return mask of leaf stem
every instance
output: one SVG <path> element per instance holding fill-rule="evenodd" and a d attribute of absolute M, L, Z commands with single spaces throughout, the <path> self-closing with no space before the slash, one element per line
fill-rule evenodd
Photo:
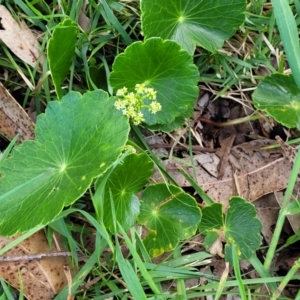
<path fill-rule="evenodd" d="M 211 120 L 204 118 L 199 118 L 200 121 L 205 123 L 210 124 L 216 127 L 225 127 L 234 125 L 244 123 L 244 122 L 256 120 L 265 117 L 265 115 L 251 115 L 253 116 L 248 116 L 241 118 L 237 118 L 239 119 L 232 120 L 225 122 L 215 122 Z"/>
<path fill-rule="evenodd" d="M 291 268 L 287 274 L 281 282 L 277 289 L 273 294 L 271 298 L 271 300 L 275 300 L 278 299 L 278 298 L 286 286 L 288 284 L 300 267 L 300 259 L 298 259 L 294 264 L 292 268 Z M 296 298 L 294 299 L 298 299 L 300 298 Z"/>
<path fill-rule="evenodd" d="M 240 294 L 242 300 L 247 300 L 246 292 L 245 290 L 243 281 L 241 275 L 239 263 L 239 258 L 237 254 L 237 250 L 235 245 L 232 245 L 232 254 L 234 271 L 236 279 L 237 279 L 238 285 L 239 290 Z"/>

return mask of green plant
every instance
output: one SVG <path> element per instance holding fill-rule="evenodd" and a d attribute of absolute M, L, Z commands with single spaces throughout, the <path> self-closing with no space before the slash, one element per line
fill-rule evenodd
<path fill-rule="evenodd" d="M 235 268 L 238 281 L 228 283 L 238 287 L 245 298 L 245 291 L 239 274 L 238 260 L 244 258 L 252 262 L 262 277 L 270 277 L 268 269 L 276 247 L 274 242 L 263 267 L 254 254 L 261 242 L 260 233 L 261 225 L 255 214 L 253 206 L 240 197 L 230 199 L 230 206 L 225 214 L 220 204 L 213 203 L 193 181 L 194 190 L 204 199 L 206 207 L 201 211 L 194 198 L 172 183 L 148 184 L 156 161 L 143 144 L 131 140 L 130 130 L 139 136 L 138 125 L 151 130 L 172 131 L 180 127 L 192 114 L 195 100 L 199 92 L 198 84 L 200 79 L 199 66 L 208 65 L 208 58 L 216 61 L 215 65 L 222 65 L 224 73 L 213 80 L 223 84 L 221 93 L 236 80 L 236 73 L 243 68 L 250 68 L 251 64 L 217 51 L 245 20 L 246 1 L 185 1 L 151 1 L 141 1 L 143 41 L 132 41 L 132 36 L 127 33 L 129 25 L 121 26 L 112 9 L 118 12 L 118 2 L 103 1 L 99 7 L 93 2 L 95 22 L 91 24 L 93 34 L 89 35 L 77 27 L 78 10 L 63 0 L 61 5 L 67 17 L 57 24 L 52 23 L 52 36 L 48 44 L 48 65 L 51 76 L 43 81 L 49 103 L 44 114 L 39 116 L 36 125 L 36 139 L 15 147 L 7 159 L 9 148 L 0 162 L 0 235 L 9 235 L 53 224 L 72 213 L 81 213 L 97 229 L 97 243 L 102 245 L 90 258 L 84 270 L 77 275 L 73 285 L 73 293 L 80 285 L 84 277 L 92 268 L 106 245 L 110 247 L 133 296 L 142 295 L 146 300 L 146 295 L 138 284 L 139 280 L 136 270 L 140 270 L 143 278 L 142 286 L 150 289 L 155 296 L 167 297 L 158 284 L 167 273 L 176 278 L 182 298 L 185 294 L 181 279 L 204 276 L 193 269 L 186 270 L 178 261 L 171 266 L 166 263 L 158 266 L 151 263 L 149 255 L 156 256 L 173 249 L 176 254 L 181 240 L 189 240 L 198 230 L 205 235 L 205 245 L 208 250 L 218 242 L 226 242 L 225 257 Z M 299 126 L 299 88 L 291 76 L 276 74 L 263 80 L 253 96 L 255 105 L 289 127 Z M 116 56 L 108 57 L 97 52 L 114 38 L 115 31 L 119 32 L 121 53 Z M 79 209 L 83 195 L 87 192 L 93 204 L 93 216 Z M 122 256 L 118 233 L 126 242 L 134 259 L 130 260 Z M 107 34 L 99 34 L 95 25 L 101 15 L 107 22 L 105 30 L 115 29 Z M 83 68 L 86 82 L 78 88 L 73 82 L 79 67 Z M 149 231 L 142 241 L 132 227 L 136 224 L 142 225 Z M 205 57 L 203 53 L 193 56 L 197 44 L 210 53 Z M 48 81 L 55 89 L 58 101 L 52 101 Z M 71 68 L 67 87 L 61 88 Z M 65 289 L 57 299 L 66 299 L 67 293 Z M 269 288 L 274 291 L 274 282 L 270 279 Z M 287 101 L 281 107 L 278 103 L 285 97 Z M 250 226 L 256 229 L 255 234 L 248 230 Z M 110 45 L 109 51 L 119 53 L 114 48 Z M 64 43 L 66 35 L 70 36 L 68 43 Z M 234 70 L 230 69 L 231 64 L 237 64 Z M 216 284 L 212 283 L 210 287 L 217 290 Z M 120 291 L 116 289 L 112 296 L 116 296 Z M 272 102 L 262 102 L 272 97 Z M 132 146 L 140 153 L 134 154 Z M 73 92 L 77 87 L 82 93 Z M 71 91 L 64 96 L 64 89 Z M 248 240 L 243 239 L 242 235 L 248 235 Z M 63 61 L 57 60 L 57 52 Z M 51 13 L 43 3 L 44 10 Z M 218 24 L 221 17 L 224 24 Z M 218 253 L 222 256 L 222 246 Z M 114 242 L 109 238 L 115 235 Z M 282 116 L 283 108 L 287 113 Z M 129 238 L 126 231 L 131 233 Z"/>
<path fill-rule="evenodd" d="M 110 83 L 114 89 L 118 90 L 115 98 L 100 90 L 81 94 L 72 92 L 62 98 L 60 102 L 50 102 L 44 115 L 38 117 L 36 128 L 36 140 L 26 142 L 14 149 L 10 157 L 3 163 L 0 190 L 1 223 L 0 232 L 4 235 L 25 231 L 41 224 L 45 225 L 54 220 L 65 206 L 72 204 L 88 189 L 94 178 L 98 177 L 93 198 L 98 220 L 102 222 L 113 232 L 116 226 L 114 217 L 110 213 L 113 200 L 117 220 L 126 230 L 134 225 L 136 218 L 151 230 L 144 243 L 154 256 L 176 247 L 180 239 L 187 239 L 195 233 L 201 217 L 201 213 L 195 200 L 178 188 L 166 185 L 153 185 L 144 191 L 141 213 L 138 199 L 134 194 L 141 190 L 151 173 L 152 167 L 146 155 L 125 154 L 120 156 L 128 139 L 129 125 L 126 116 L 146 127 L 164 130 L 172 130 L 179 126 L 192 111 L 198 92 L 197 84 L 199 79 L 197 68 L 193 63 L 191 53 L 195 46 L 188 47 L 189 53 L 179 46 L 186 43 L 180 40 L 172 41 L 150 36 L 156 35 L 148 26 L 156 21 L 152 9 L 146 1 L 142 1 L 143 21 L 142 25 L 146 34 L 145 42 L 135 42 L 128 46 L 125 51 L 116 57 L 110 77 Z M 68 18 L 55 27 L 52 37 L 48 44 L 48 54 L 49 67 L 58 98 L 62 97 L 61 84 L 65 77 L 71 64 L 78 32 L 75 23 Z M 187 43 L 200 43 L 212 50 L 221 45 L 221 41 L 208 41 L 200 25 L 195 30 L 204 38 Z M 227 23 L 232 35 L 242 21 L 245 2 L 237 1 L 239 16 L 235 24 Z M 174 208 L 177 212 L 179 217 L 172 219 L 170 230 L 164 233 L 156 227 L 158 220 L 165 223 L 173 213 Z M 189 13 L 195 8 L 191 6 L 177 18 L 179 28 L 189 20 Z M 141 179 L 139 174 L 129 173 L 136 169 L 145 176 Z M 182 11 L 181 7 L 174 3 L 174 11 Z M 155 194 L 160 195 L 154 203 L 151 199 Z M 185 229 L 178 235 L 177 228 Z M 70 36 L 68 43 L 64 42 L 66 36 Z M 122 110 L 123 114 L 117 111 L 114 107 Z M 190 202 L 188 206 L 182 204 L 186 201 Z M 32 207 L 36 208 L 36 213 L 32 213 Z M 27 168 L 25 175 L 20 171 Z M 60 59 L 56 59 L 58 49 Z M 161 12 L 167 17 L 168 12 Z M 157 245 L 152 243 L 157 239 Z M 189 33 L 188 25 L 185 30 Z M 86 122 L 85 115 L 89 116 Z M 31 218 L 26 217 L 31 213 Z"/>

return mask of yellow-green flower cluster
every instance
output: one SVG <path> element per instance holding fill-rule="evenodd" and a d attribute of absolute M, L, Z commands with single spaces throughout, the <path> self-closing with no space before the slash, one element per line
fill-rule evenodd
<path fill-rule="evenodd" d="M 147 88 L 145 84 L 135 84 L 135 92 L 128 92 L 128 88 L 124 87 L 118 90 L 117 91 L 116 95 L 119 99 L 114 104 L 117 109 L 122 111 L 124 115 L 131 119 L 135 125 L 137 125 L 144 121 L 144 117 L 141 111 L 142 108 L 147 108 L 150 112 L 154 114 L 161 110 L 161 104 L 156 101 L 156 91 L 152 88 Z M 151 101 L 149 105 L 146 105 L 144 102 L 145 98 Z"/>
<path fill-rule="evenodd" d="M 129 145 L 125 145 L 123 149 L 123 153 L 124 152 L 128 151 L 130 154 L 135 154 L 136 152 L 136 150 L 133 146 Z"/>

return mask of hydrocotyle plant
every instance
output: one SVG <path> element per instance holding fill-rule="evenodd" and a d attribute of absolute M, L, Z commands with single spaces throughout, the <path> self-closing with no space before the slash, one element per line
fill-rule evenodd
<path fill-rule="evenodd" d="M 186 1 L 184 6 L 177 1 L 141 1 L 142 8 L 142 26 L 146 40 L 132 43 L 114 61 L 109 79 L 116 96 L 101 90 L 90 91 L 86 93 L 71 92 L 64 96 L 60 86 L 68 72 L 72 57 L 75 53 L 77 28 L 75 23 L 67 19 L 57 26 L 48 45 L 48 61 L 53 82 L 59 101 L 49 102 L 45 114 L 40 115 L 37 120 L 34 141 L 26 141 L 21 145 L 14 148 L 10 156 L 4 160 L 0 170 L 0 235 L 10 235 L 28 230 L 38 225 L 45 225 L 56 219 L 65 206 L 71 205 L 80 198 L 94 182 L 95 192 L 92 196 L 97 219 L 112 232 L 120 226 L 127 230 L 137 222 L 147 228 L 149 232 L 144 241 L 146 247 L 152 256 L 156 256 L 175 247 L 181 239 L 186 239 L 194 235 L 200 224 L 203 231 L 209 235 L 209 228 L 205 222 L 201 224 L 202 213 L 195 199 L 178 187 L 164 183 L 148 185 L 143 191 L 153 170 L 153 164 L 146 153 L 137 154 L 126 152 L 126 144 L 129 136 L 130 122 L 152 129 L 171 131 L 181 126 L 192 113 L 195 101 L 198 95 L 199 72 L 193 61 L 193 52 L 197 44 L 211 51 L 215 51 L 243 23 L 246 1 Z M 55 50 L 58 46 L 61 57 L 67 57 L 66 63 L 57 63 Z M 255 243 L 249 248 L 252 252 L 258 247 L 259 241 L 255 235 Z M 219 24 L 220 7 L 229 13 L 222 12 L 223 24 Z M 64 43 L 65 34 L 73 36 L 68 44 Z M 243 244 L 240 248 L 245 258 L 249 256 Z M 223 220 L 219 219 L 218 228 L 222 227 Z M 142 190 L 142 195 L 140 199 L 135 195 Z M 160 11 L 159 16 L 154 15 L 153 11 Z"/>

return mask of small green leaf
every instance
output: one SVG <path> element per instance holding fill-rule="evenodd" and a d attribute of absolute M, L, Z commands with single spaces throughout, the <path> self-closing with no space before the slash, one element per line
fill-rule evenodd
<path fill-rule="evenodd" d="M 213 52 L 222 47 L 225 40 L 232 36 L 243 22 L 245 18 L 246 0 L 188 0 L 184 1 L 164 0 L 144 0 L 141 2 L 142 20 L 142 28 L 146 39 L 159 36 L 165 39 L 170 39 L 174 40 L 180 44 L 182 48 L 193 54 L 195 49 L 197 43 L 209 51 Z"/>
<path fill-rule="evenodd" d="M 300 202 L 299 200 L 295 200 L 295 201 L 290 202 L 288 206 L 286 214 L 289 215 L 293 215 L 300 214 Z"/>
<path fill-rule="evenodd" d="M 128 137 L 129 127 L 127 119 L 114 106 L 114 101 L 105 92 L 98 90 L 82 95 L 73 91 L 66 95 L 61 102 L 55 101 L 49 103 L 46 109 L 46 113 L 38 117 L 35 131 L 36 141 L 26 141 L 14 148 L 10 157 L 6 159 L 1 169 L 0 190 L 0 235 L 8 235 L 25 231 L 38 225 L 49 223 L 62 211 L 63 207 L 71 204 L 82 196 L 91 183 L 93 178 L 103 173 L 111 166 L 121 153 Z"/>
<path fill-rule="evenodd" d="M 258 109 L 267 111 L 266 112 L 270 115 L 277 121 L 283 125 L 290 128 L 296 128 L 300 129 L 300 90 L 297 86 L 292 75 L 274 74 L 264 78 L 259 84 L 252 96 L 254 104 Z"/>
<path fill-rule="evenodd" d="M 214 204 L 204 207 L 202 211 L 202 217 L 201 222 L 199 226 L 199 229 L 201 233 L 206 234 L 211 231 L 214 231 L 222 229 L 224 222 L 224 217 L 222 211 L 222 204 L 218 203 L 214 203 Z"/>
<path fill-rule="evenodd" d="M 118 89 L 126 87 L 133 92 L 135 85 L 144 83 L 148 87 L 154 88 L 157 92 L 157 101 L 162 105 L 162 110 L 154 114 L 150 112 L 146 109 L 142 109 L 146 125 L 149 126 L 157 124 L 168 124 L 172 122 L 184 112 L 193 107 L 194 103 L 199 91 L 197 86 L 199 78 L 198 68 L 193 64 L 192 56 L 187 52 L 181 49 L 177 43 L 172 41 L 164 41 L 160 38 L 152 38 L 144 42 L 136 42 L 127 47 L 124 53 L 117 56 L 112 68 L 113 70 L 110 76 L 110 82 L 114 89 Z"/>
<path fill-rule="evenodd" d="M 140 201 L 134 194 L 142 190 L 143 187 L 153 172 L 153 164 L 146 154 L 132 154 L 124 158 L 123 162 L 116 167 L 110 176 L 105 187 L 104 208 L 104 224 L 108 227 L 111 232 L 113 232 L 115 219 L 113 221 L 112 209 L 110 203 L 110 195 L 113 196 L 116 218 L 122 227 L 126 230 L 133 226 L 140 211 Z"/>
<path fill-rule="evenodd" d="M 71 65 L 75 51 L 75 49 L 77 34 L 78 29 L 76 24 L 72 21 L 70 19 L 66 19 L 57 26 L 53 32 L 53 34 L 48 43 L 48 48 L 47 53 L 51 74 L 57 95 L 60 100 L 63 94 L 62 93 L 61 85 L 63 81 L 67 75 Z"/>
<path fill-rule="evenodd" d="M 138 218 L 139 223 L 145 226 L 150 232 L 144 240 L 144 243 L 151 256 L 157 256 L 166 251 L 174 249 L 180 240 L 189 238 L 194 235 L 196 231 L 201 218 L 201 212 L 194 198 L 189 195 L 179 188 L 175 186 L 162 183 L 161 184 L 151 185 L 147 187 L 143 193 L 141 208 L 141 212 Z"/>
<path fill-rule="evenodd" d="M 214 203 L 211 205 L 207 206 L 202 209 L 202 217 L 201 221 L 199 225 L 199 232 L 205 235 L 204 243 L 205 249 L 212 251 L 211 250 L 211 248 L 214 244 L 219 238 L 219 233 L 222 237 L 222 233 L 224 221 L 224 216 L 222 212 L 222 204 L 218 203 Z"/>
<path fill-rule="evenodd" d="M 229 201 L 229 206 L 225 217 L 222 211 L 222 206 L 219 202 L 205 207 L 202 211 L 202 218 L 199 227 L 200 232 L 206 235 L 205 242 L 205 246 L 209 249 L 216 240 L 221 238 L 221 241 L 226 241 L 225 252 L 226 260 L 232 264 L 232 245 L 235 245 L 238 252 L 239 257 L 243 259 L 249 259 L 261 244 L 261 236 L 260 234 L 262 226 L 260 221 L 256 217 L 256 211 L 253 205 L 242 198 L 238 197 L 232 197 Z"/>
<path fill-rule="evenodd" d="M 225 247 L 225 256 L 226 260 L 232 264 L 232 245 L 235 245 L 237 252 L 238 256 L 242 259 L 249 259 L 259 247 L 262 239 L 261 234 L 262 225 L 260 221 L 256 216 L 256 211 L 254 205 L 239 197 L 232 197 L 229 201 L 229 207 L 226 214 L 224 227 L 225 239 L 227 243 Z"/>

